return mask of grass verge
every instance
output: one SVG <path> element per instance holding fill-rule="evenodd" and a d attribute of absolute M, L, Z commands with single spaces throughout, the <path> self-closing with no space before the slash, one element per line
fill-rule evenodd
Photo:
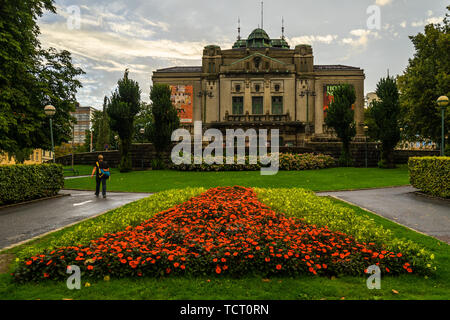
<path fill-rule="evenodd" d="M 348 190 L 353 189 L 373 188 L 408 185 L 409 181 L 408 170 L 406 166 L 402 166 L 396 169 L 389 170 L 374 168 L 336 168 L 300 171 L 281 171 L 272 176 L 262 176 L 259 171 L 217 172 L 185 172 L 166 170 L 156 171 L 145 171 L 125 173 L 112 173 L 111 178 L 108 182 L 108 191 L 135 192 L 157 192 L 170 189 L 182 189 L 188 187 L 203 187 L 207 189 L 220 186 L 233 186 L 237 185 L 247 187 L 274 188 L 288 188 L 295 187 L 309 189 L 315 191 Z M 95 190 L 95 183 L 88 178 L 65 180 L 65 189 Z"/>

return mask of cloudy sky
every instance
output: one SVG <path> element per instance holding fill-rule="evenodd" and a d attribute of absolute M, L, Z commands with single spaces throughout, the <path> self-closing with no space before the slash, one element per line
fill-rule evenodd
<path fill-rule="evenodd" d="M 237 36 L 237 18 L 241 20 L 242 37 L 246 38 L 261 22 L 260 0 L 193 0 L 189 1 L 171 0 L 107 0 L 56 0 L 57 14 L 45 14 L 39 21 L 42 46 L 71 50 L 75 63 L 87 73 L 82 78 L 83 87 L 76 96 L 82 105 L 101 108 L 104 96 L 109 95 L 126 68 L 130 68 L 130 77 L 138 81 L 142 90 L 142 100 L 148 101 L 152 72 L 156 69 L 178 65 L 200 65 L 203 46 L 214 43 L 225 49 L 230 48 Z M 301 43 L 312 43 L 316 64 L 344 64 L 363 68 L 366 74 L 365 89 L 366 93 L 374 90 L 378 79 L 390 70 L 391 75 L 402 73 L 413 53 L 413 48 L 408 36 L 422 32 L 425 24 L 441 22 L 445 15 L 447 0 L 265 0 L 264 28 L 272 39 L 281 37 L 281 21 L 284 16 L 286 30 L 285 34 L 291 47 Z M 380 13 L 377 21 L 377 7 Z"/>

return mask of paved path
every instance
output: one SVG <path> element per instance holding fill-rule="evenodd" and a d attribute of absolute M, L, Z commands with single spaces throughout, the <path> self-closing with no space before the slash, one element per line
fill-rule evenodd
<path fill-rule="evenodd" d="M 401 187 L 365 190 L 317 193 L 323 196 L 330 195 L 349 202 L 374 212 L 384 217 L 413 229 L 437 238 L 445 242 L 450 243 L 450 201 L 435 199 L 430 198 L 416 193 L 417 189 L 409 186 L 405 187 Z"/>
<path fill-rule="evenodd" d="M 91 176 L 89 175 L 83 175 L 79 176 L 71 176 L 65 177 L 63 178 L 67 180 L 74 179 L 84 178 L 88 178 Z"/>
<path fill-rule="evenodd" d="M 4 248 L 76 222 L 99 214 L 151 195 L 150 194 L 138 193 L 107 193 L 107 199 L 96 198 L 93 191 L 84 191 L 62 190 L 60 194 L 70 194 L 70 196 L 66 196 L 54 199 L 49 199 L 27 204 L 0 209 L 0 249 Z"/>

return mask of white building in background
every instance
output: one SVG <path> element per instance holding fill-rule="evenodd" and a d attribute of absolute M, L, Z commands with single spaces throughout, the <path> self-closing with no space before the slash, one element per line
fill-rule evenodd
<path fill-rule="evenodd" d="M 76 118 L 77 122 L 74 126 L 73 133 L 73 144 L 85 144 L 86 131 L 90 131 L 92 127 L 92 122 L 93 116 L 95 109 L 89 106 L 85 107 L 81 106 L 77 107 L 75 112 L 70 114 Z"/>

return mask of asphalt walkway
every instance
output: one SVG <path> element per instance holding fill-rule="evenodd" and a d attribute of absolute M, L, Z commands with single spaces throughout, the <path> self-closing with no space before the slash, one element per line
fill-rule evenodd
<path fill-rule="evenodd" d="M 418 190 L 410 186 L 404 187 L 387 188 L 367 190 L 345 191 L 316 193 L 322 196 L 332 196 L 351 203 L 375 213 L 410 228 L 434 237 L 450 244 L 450 200 L 434 199 L 417 193 Z"/>
<path fill-rule="evenodd" d="M 84 191 L 62 190 L 59 194 L 69 194 L 71 195 L 58 198 L 39 201 L 27 204 L 19 205 L 0 209 L 0 249 L 11 246 L 12 245 L 60 228 L 119 207 L 131 202 L 141 199 L 150 195 L 145 193 L 107 193 L 107 198 L 103 199 L 102 197 L 96 198 L 93 191 Z"/>

